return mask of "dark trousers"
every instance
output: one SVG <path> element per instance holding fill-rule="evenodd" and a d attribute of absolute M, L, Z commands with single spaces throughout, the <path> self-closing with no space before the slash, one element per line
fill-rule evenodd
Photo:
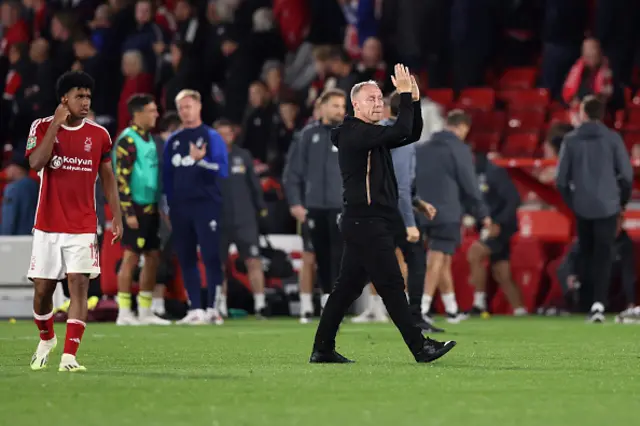
<path fill-rule="evenodd" d="M 580 244 L 580 259 L 582 263 L 580 270 L 582 273 L 581 281 L 587 288 L 593 288 L 593 302 L 600 302 L 606 306 L 607 304 L 613 259 L 613 245 L 616 238 L 616 233 L 618 214 L 610 217 L 599 219 L 589 219 L 577 218 L 577 227 L 578 237 Z"/>
<path fill-rule="evenodd" d="M 335 348 L 335 336 L 348 308 L 360 296 L 369 277 L 383 301 L 392 320 L 401 333 L 405 342 L 414 354 L 422 349 L 424 340 L 420 329 L 414 323 L 404 292 L 404 282 L 395 253 L 396 245 L 391 222 L 380 218 L 343 218 L 341 228 L 345 243 L 340 272 L 336 284 L 325 305 L 315 337 L 314 348 L 320 351 L 329 351 Z"/>
<path fill-rule="evenodd" d="M 316 254 L 317 272 L 322 286 L 323 293 L 327 294 L 331 293 L 338 276 L 343 250 L 343 239 L 337 224 L 337 218 L 340 213 L 340 209 L 309 209 L 307 221 L 312 242 Z"/>
<path fill-rule="evenodd" d="M 407 268 L 407 287 L 409 299 L 409 304 L 412 311 L 420 313 L 420 306 L 422 297 L 424 290 L 424 279 L 426 271 L 426 252 L 422 239 L 415 243 L 410 243 L 405 238 L 403 242 L 399 242 L 399 247 L 402 251 Z"/>
<path fill-rule="evenodd" d="M 191 309 L 199 309 L 203 307 L 215 307 L 216 287 L 221 284 L 223 279 L 222 270 L 222 260 L 220 254 L 220 206 L 212 202 L 196 202 L 194 203 L 171 206 L 170 214 L 173 236 L 173 246 L 178 258 L 184 282 L 191 304 Z M 200 250 L 200 255 L 205 266 L 208 291 L 208 299 L 203 301 L 201 297 L 201 278 L 198 266 L 198 246 Z"/>

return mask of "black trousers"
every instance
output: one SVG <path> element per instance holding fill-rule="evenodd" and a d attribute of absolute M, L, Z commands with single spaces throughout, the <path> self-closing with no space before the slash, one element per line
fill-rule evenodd
<path fill-rule="evenodd" d="M 581 281 L 586 287 L 593 289 L 593 302 L 600 302 L 606 307 L 607 303 L 610 283 L 614 249 L 613 245 L 616 238 L 616 233 L 618 214 L 610 217 L 599 219 L 584 219 L 577 216 L 577 227 L 578 237 L 580 244 L 580 259 L 582 263 L 580 270 L 582 272 Z"/>
<path fill-rule="evenodd" d="M 426 252 L 423 241 L 421 238 L 415 243 L 408 242 L 405 237 L 403 241 L 399 241 L 398 245 L 402 252 L 407 266 L 407 287 L 409 299 L 409 304 L 413 312 L 420 313 L 420 307 L 421 301 L 424 291 L 424 280 L 426 272 Z"/>
<path fill-rule="evenodd" d="M 404 281 L 395 255 L 396 241 L 393 226 L 389 221 L 381 218 L 343 218 L 341 227 L 344 240 L 344 249 L 340 273 L 334 288 L 327 301 L 315 336 L 314 349 L 321 351 L 329 351 L 335 349 L 335 336 L 347 310 L 359 296 L 370 278 L 383 301 L 392 320 L 401 333 L 404 340 L 413 354 L 422 349 L 424 340 L 420 329 L 415 324 L 409 309 L 404 291 Z"/>
<path fill-rule="evenodd" d="M 330 294 L 337 279 L 341 262 L 343 249 L 343 239 L 337 224 L 337 218 L 340 213 L 340 209 L 309 209 L 307 220 L 312 243 L 315 251 L 317 266 L 317 271 L 322 287 L 323 293 Z"/>

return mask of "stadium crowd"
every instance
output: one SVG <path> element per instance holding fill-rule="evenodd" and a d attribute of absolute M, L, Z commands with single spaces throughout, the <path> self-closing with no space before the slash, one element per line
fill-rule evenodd
<path fill-rule="evenodd" d="M 425 141 L 449 124 L 446 111 L 462 108 L 471 117 L 471 131 L 466 141 L 478 152 L 494 151 L 493 155 L 557 158 L 563 138 L 577 123 L 579 104 L 587 95 L 595 95 L 607 105 L 606 123 L 625 132 L 625 141 L 634 159 L 640 157 L 640 118 L 633 94 L 640 85 L 638 68 L 640 4 L 623 0 L 554 0 L 521 2 L 514 0 L 214 0 L 200 2 L 184 0 L 3 0 L 1 7 L 0 79 L 3 91 L 0 130 L 4 153 L 0 187 L 4 186 L 0 235 L 29 235 L 33 224 L 39 187 L 24 157 L 30 125 L 35 119 L 52 115 L 58 103 L 55 94 L 55 80 L 67 70 L 82 70 L 93 77 L 92 112 L 95 121 L 109 130 L 114 142 L 131 123 L 135 110 L 129 102 L 133 95 L 152 95 L 161 116 L 150 130 L 160 149 L 173 131 L 181 127 L 175 99 L 186 89 L 195 91 L 202 106 L 202 122 L 214 126 L 227 144 L 247 150 L 244 163 L 259 178 L 263 195 L 248 202 L 255 203 L 256 225 L 262 233 L 295 233 L 297 225 L 310 235 L 307 213 L 317 225 L 327 210 L 339 211 L 339 204 L 304 205 L 310 200 L 296 199 L 286 175 L 295 155 L 295 143 L 304 127 L 315 121 L 334 122 L 330 94 L 344 93 L 346 113 L 351 113 L 350 89 L 358 82 L 376 80 L 386 97 L 393 92 L 388 64 L 403 62 L 417 75 L 423 96 L 421 103 L 424 126 L 419 140 Z M 319 241 L 320 236 L 306 235 L 301 276 L 301 315 L 304 322 L 314 313 L 311 297 L 316 256 L 310 240 Z M 244 262 L 254 293 L 256 314 L 267 317 L 261 265 Z M 323 249 L 317 260 L 319 280 L 327 294 L 336 275 L 329 265 L 336 260 Z M 536 94 L 539 103 L 527 110 L 528 99 L 506 97 L 514 89 Z M 165 259 L 171 259 L 170 230 L 167 224 L 161 225 L 161 238 Z M 377 301 L 359 320 L 386 319 Z M 154 312 L 164 315 L 163 290 L 159 285 L 154 292 Z M 553 166 L 535 171 L 541 182 L 553 182 L 555 171 Z M 533 194 L 521 194 L 527 208 L 546 208 Z M 104 199 L 98 194 L 100 229 L 105 229 Z M 567 289 L 575 289 L 576 274 L 565 271 Z M 473 309 L 486 312 L 486 302 L 479 295 Z M 635 294 L 629 289 L 626 306 L 635 306 Z M 515 295 L 512 304 L 517 312 L 526 312 Z M 626 277 L 625 289 L 634 288 L 635 277 Z M 217 295 L 224 302 L 227 289 Z M 387 114 L 393 116 L 389 98 Z M 461 319 L 453 311 L 452 322 Z"/>

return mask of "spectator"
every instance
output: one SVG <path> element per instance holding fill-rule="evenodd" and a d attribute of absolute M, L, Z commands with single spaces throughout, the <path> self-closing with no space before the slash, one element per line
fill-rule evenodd
<path fill-rule="evenodd" d="M 9 67 L 9 71 L 6 78 L 6 82 L 2 99 L 1 120 L 2 122 L 0 136 L 13 142 L 14 147 L 27 131 L 30 124 L 29 119 L 31 116 L 26 112 L 20 108 L 23 104 L 25 88 L 25 81 L 28 81 L 32 76 L 34 69 L 29 60 L 28 53 L 28 44 L 20 42 L 11 45 L 8 52 Z"/>
<path fill-rule="evenodd" d="M 104 57 L 95 46 L 90 38 L 84 36 L 80 36 L 74 40 L 73 46 L 77 60 L 76 65 L 80 69 L 90 75 L 95 80 L 95 87 L 92 93 L 92 107 L 98 116 L 104 115 L 108 113 L 107 100 L 105 89 L 105 82 L 107 77 Z"/>
<path fill-rule="evenodd" d="M 29 34 L 28 27 L 25 21 L 20 18 L 20 5 L 18 1 L 11 0 L 3 2 L 0 8 L 0 22 L 2 23 L 3 35 L 0 45 L 0 56 L 7 56 L 11 46 L 17 43 L 25 43 L 29 41 Z"/>
<path fill-rule="evenodd" d="M 351 88 L 357 83 L 363 80 L 362 78 L 356 70 L 352 61 L 345 51 L 341 49 L 335 49 L 331 51 L 328 60 L 328 69 L 332 76 L 325 84 L 325 89 L 337 88 L 343 91 L 347 94 L 346 106 L 347 104 L 347 114 L 352 115 L 352 107 L 350 97 Z"/>
<path fill-rule="evenodd" d="M 6 176 L 10 183 L 5 187 L 2 206 L 2 215 L 0 218 L 0 235 L 30 235 L 32 230 L 38 198 L 38 184 L 32 179 L 28 175 L 29 168 L 28 161 L 24 159 L 22 153 L 16 153 L 11 163 L 6 169 Z"/>
<path fill-rule="evenodd" d="M 248 150 L 254 159 L 259 161 L 265 165 L 268 164 L 268 160 L 269 140 L 274 123 L 274 119 L 277 113 L 276 108 L 270 98 L 268 90 L 265 84 L 261 81 L 254 81 L 249 88 L 249 103 L 242 126 L 243 132 L 240 145 L 243 148 Z M 255 169 L 258 174 L 265 169 L 259 167 Z"/>
<path fill-rule="evenodd" d="M 608 65 L 608 60 L 602 56 L 599 42 L 594 39 L 590 38 L 583 41 L 582 56 L 572 67 L 565 81 L 562 94 L 564 102 L 571 107 L 576 113 L 582 99 L 586 96 L 591 95 L 595 95 L 606 104 L 613 91 L 612 73 Z"/>
<path fill-rule="evenodd" d="M 144 68 L 150 74 L 155 75 L 157 60 L 156 54 L 160 51 L 164 49 L 164 36 L 159 26 L 153 22 L 153 4 L 151 0 L 138 0 L 135 5 L 135 15 L 136 29 L 126 39 L 122 47 L 122 51 L 138 50 L 144 59 Z"/>
<path fill-rule="evenodd" d="M 31 121 L 39 117 L 47 116 L 53 113 L 58 103 L 55 97 L 55 78 L 49 54 L 49 43 L 43 38 L 38 38 L 31 43 L 29 53 L 30 60 L 35 69 L 31 79 L 26 79 L 24 83 L 25 88 L 23 109 L 30 112 L 31 116 Z"/>
<path fill-rule="evenodd" d="M 49 11 L 46 4 L 46 0 L 23 0 L 23 4 L 27 10 L 29 24 L 32 30 L 33 38 L 36 39 L 42 36 L 46 30 L 49 18 L 48 13 Z"/>
<path fill-rule="evenodd" d="M 330 46 L 315 46 L 312 53 L 314 68 L 315 68 L 316 76 L 309 87 L 305 106 L 310 109 L 315 103 L 319 95 L 323 90 L 325 86 L 325 83 L 329 73 L 329 68 L 328 63 L 331 50 Z"/>
<path fill-rule="evenodd" d="M 370 37 L 364 41 L 361 53 L 361 60 L 357 65 L 357 71 L 361 76 L 362 80 L 372 80 L 376 81 L 384 94 L 386 92 L 385 87 L 391 87 L 387 83 L 388 78 L 386 64 L 383 59 L 382 43 L 375 37 Z"/>
<path fill-rule="evenodd" d="M 281 177 L 284 168 L 285 158 L 295 134 L 301 129 L 300 114 L 300 108 L 293 99 L 285 99 L 279 103 L 278 114 L 274 119 L 273 135 L 268 148 L 267 160 L 271 176 Z"/>
<path fill-rule="evenodd" d="M 52 18 L 50 30 L 53 41 L 52 48 L 52 53 L 51 57 L 53 61 L 54 74 L 55 78 L 72 68 L 75 58 L 72 41 L 72 34 L 75 29 L 75 24 L 73 16 L 69 13 L 65 12 L 58 12 Z"/>
<path fill-rule="evenodd" d="M 91 40 L 95 48 L 99 51 L 101 51 L 110 32 L 111 22 L 110 20 L 111 16 L 111 10 L 108 5 L 102 4 L 95 9 L 94 19 L 87 24 L 91 30 Z"/>
<path fill-rule="evenodd" d="M 125 52 L 122 58 L 122 72 L 125 77 L 125 81 L 121 92 L 118 107 L 118 117 L 117 124 L 119 133 L 128 126 L 131 118 L 127 105 L 128 99 L 134 94 L 153 94 L 153 77 L 144 71 L 142 54 L 139 51 L 133 50 Z"/>

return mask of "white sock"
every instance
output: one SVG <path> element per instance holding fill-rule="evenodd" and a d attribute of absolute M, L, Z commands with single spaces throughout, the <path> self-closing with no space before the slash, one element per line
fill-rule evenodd
<path fill-rule="evenodd" d="M 407 300 L 408 304 L 409 302 L 409 296 L 408 292 L 405 292 L 405 296 Z"/>
<path fill-rule="evenodd" d="M 375 295 L 374 297 L 373 295 L 373 313 L 377 316 L 386 316 L 386 308 L 382 299 L 379 295 Z"/>
<path fill-rule="evenodd" d="M 164 299 L 160 297 L 154 297 L 152 300 L 152 311 L 162 316 L 165 312 Z"/>
<path fill-rule="evenodd" d="M 260 311 L 261 309 L 265 308 L 266 304 L 265 299 L 265 294 L 263 293 L 255 293 L 254 296 L 254 308 L 256 311 Z"/>
<path fill-rule="evenodd" d="M 329 297 L 329 294 L 323 294 L 321 297 L 321 306 L 324 310 L 324 308 Z"/>
<path fill-rule="evenodd" d="M 519 308 L 515 308 L 513 313 L 515 317 L 516 316 L 524 316 L 528 314 L 528 312 L 526 308 L 524 307 L 517 307 Z"/>
<path fill-rule="evenodd" d="M 486 310 L 486 292 L 477 291 L 474 293 L 474 297 L 473 306 L 483 310 Z"/>
<path fill-rule="evenodd" d="M 428 294 L 423 294 L 421 302 L 421 313 L 424 315 L 429 313 L 432 301 L 432 296 L 426 295 Z"/>
<path fill-rule="evenodd" d="M 216 296 L 216 305 L 219 306 L 226 306 L 227 302 L 226 295 L 222 294 L 220 294 Z M 255 295 L 254 296 L 255 298 Z"/>
<path fill-rule="evenodd" d="M 443 303 L 445 307 L 445 311 L 448 313 L 454 314 L 458 313 L 458 307 L 454 292 L 450 292 L 452 293 L 445 294 L 441 294 L 441 298 Z"/>
<path fill-rule="evenodd" d="M 313 310 L 312 294 L 310 293 L 300 293 L 300 313 L 301 315 L 308 314 L 313 314 L 314 308 Z"/>

